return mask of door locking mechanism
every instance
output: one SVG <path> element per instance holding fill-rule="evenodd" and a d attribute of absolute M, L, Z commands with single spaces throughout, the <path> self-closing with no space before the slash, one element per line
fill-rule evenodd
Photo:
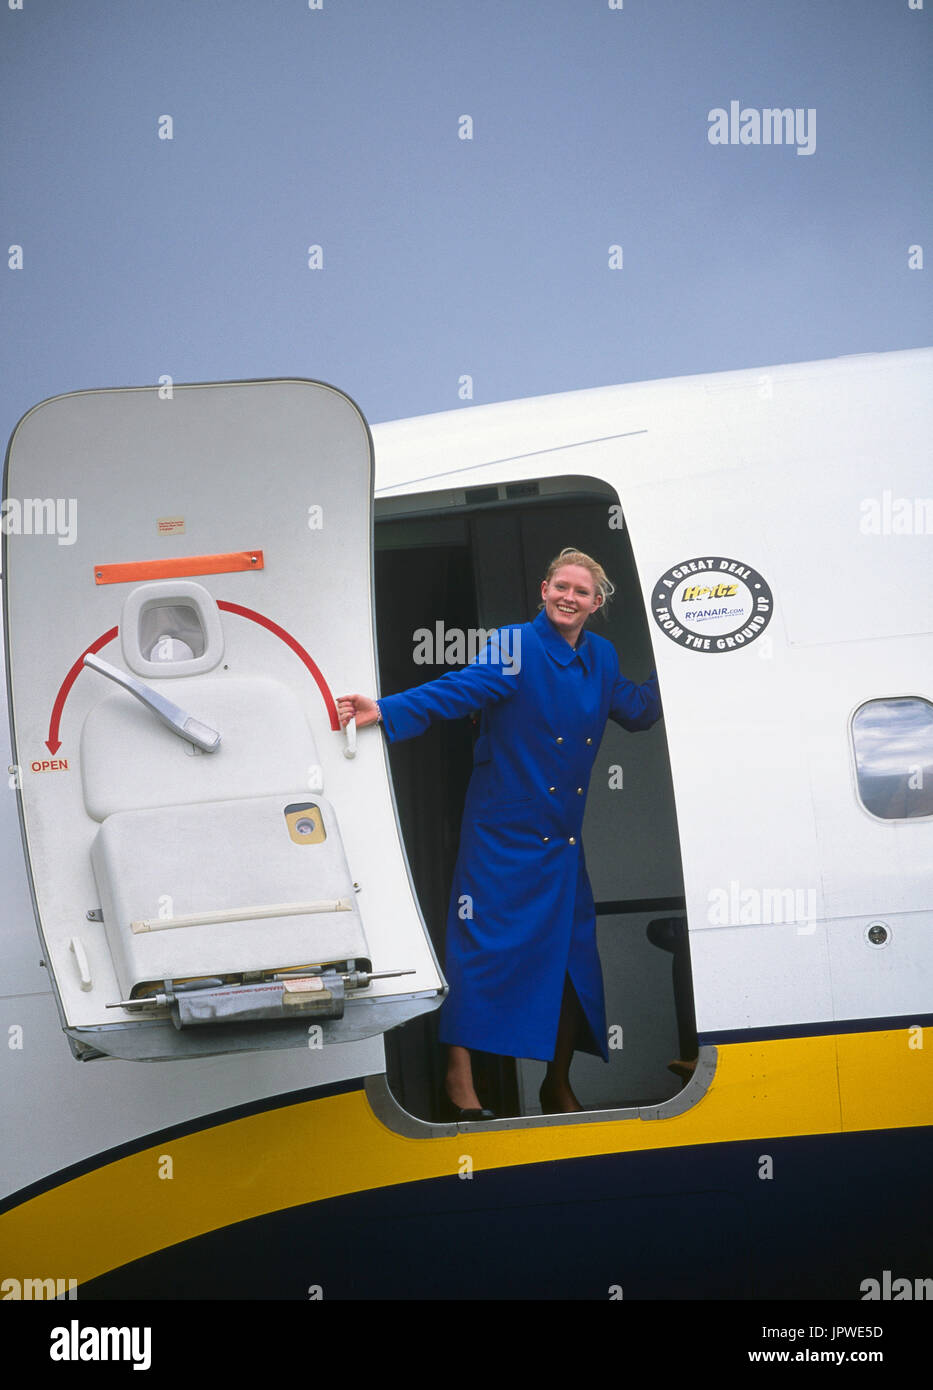
<path fill-rule="evenodd" d="M 86 653 L 83 665 L 106 677 L 126 690 L 147 707 L 176 735 L 207 753 L 215 752 L 221 744 L 221 735 L 139 680 L 115 667 L 93 654 Z"/>

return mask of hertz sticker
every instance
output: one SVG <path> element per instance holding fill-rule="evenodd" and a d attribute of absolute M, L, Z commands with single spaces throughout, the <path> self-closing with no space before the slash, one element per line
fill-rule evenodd
<path fill-rule="evenodd" d="M 653 587 L 652 610 L 655 621 L 664 633 L 679 645 L 699 652 L 728 652 L 747 646 L 764 631 L 772 615 L 773 599 L 770 587 L 756 570 L 738 561 L 720 557 L 698 557 L 670 568 Z"/>

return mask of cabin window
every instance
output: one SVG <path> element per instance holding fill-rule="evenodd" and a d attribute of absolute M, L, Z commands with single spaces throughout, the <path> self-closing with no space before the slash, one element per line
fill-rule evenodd
<path fill-rule="evenodd" d="M 921 697 L 902 697 L 872 700 L 861 706 L 853 716 L 851 729 L 859 797 L 864 808 L 874 817 L 890 820 L 927 817 L 933 815 L 933 704 Z"/>

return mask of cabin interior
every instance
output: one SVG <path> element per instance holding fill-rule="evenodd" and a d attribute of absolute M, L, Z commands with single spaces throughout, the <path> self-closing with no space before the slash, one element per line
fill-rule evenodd
<path fill-rule="evenodd" d="M 449 669 L 435 643 L 436 664 L 426 664 L 418 629 L 471 631 L 531 620 L 538 612 L 541 580 L 551 559 L 569 545 L 599 558 L 617 589 L 604 617 L 595 614 L 590 626 L 615 644 L 623 674 L 640 683 L 655 665 L 632 549 L 617 495 L 606 483 L 592 478 L 564 477 L 376 500 L 376 615 L 381 691 L 388 694 L 437 678 Z M 632 734 L 609 722 L 591 779 L 584 830 L 586 857 L 596 905 L 610 1039 L 610 1063 L 577 1052 L 570 1079 L 581 1102 L 588 1111 L 659 1104 L 680 1092 L 688 1078 L 668 1070 L 672 1060 L 696 1058 L 696 1041 L 679 842 L 664 719 L 649 731 Z M 417 740 L 389 746 L 392 776 L 412 876 L 438 958 L 444 963 L 444 931 L 463 803 L 472 765 L 472 729 L 467 719 L 437 724 Z M 434 1012 L 386 1034 L 388 1082 L 400 1106 L 421 1120 L 439 1119 L 445 1061 Z M 482 1102 L 501 1116 L 540 1114 L 538 1092 L 545 1063 L 476 1054 L 473 1065 Z"/>

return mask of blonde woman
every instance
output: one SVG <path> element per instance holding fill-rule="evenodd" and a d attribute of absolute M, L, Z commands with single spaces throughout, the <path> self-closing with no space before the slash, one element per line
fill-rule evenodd
<path fill-rule="evenodd" d="M 354 714 L 360 727 L 379 722 L 391 742 L 421 734 L 431 722 L 482 711 L 448 915 L 446 969 L 451 991 L 442 1009 L 440 1038 L 450 1046 L 445 1090 L 455 1119 L 492 1119 L 474 1089 L 471 1050 L 544 1060 L 549 1064 L 539 1098 L 546 1113 L 582 1110 L 570 1084 L 569 1069 L 575 1048 L 608 1058 L 602 976 L 596 945 L 595 911 L 580 838 L 590 774 L 609 717 L 631 732 L 649 728 L 661 715 L 656 675 L 640 686 L 621 676 L 616 651 L 607 640 L 585 631 L 586 623 L 614 592 L 601 564 L 569 547 L 553 560 L 541 585 L 542 609 L 532 622 L 500 630 L 477 660 L 434 681 L 376 701 L 362 695 L 341 696 L 338 707 L 343 724 Z"/>

